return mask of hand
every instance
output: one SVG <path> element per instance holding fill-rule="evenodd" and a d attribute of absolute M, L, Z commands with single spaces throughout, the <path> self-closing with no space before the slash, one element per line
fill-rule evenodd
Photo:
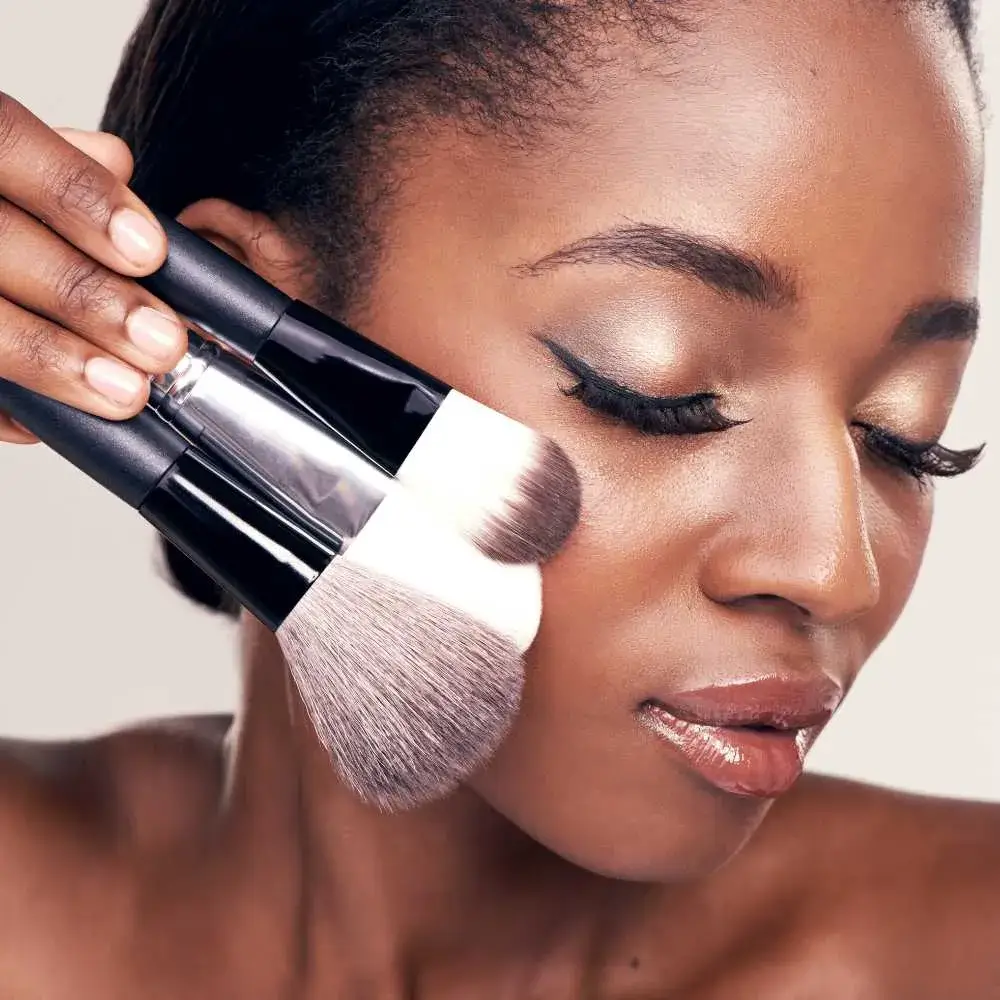
<path fill-rule="evenodd" d="M 166 238 L 149 209 L 127 188 L 133 169 L 132 156 L 123 141 L 109 134 L 50 129 L 14 100 L 0 93 L 0 377 L 110 420 L 136 415 L 148 399 L 150 375 L 169 371 L 181 358 L 186 346 L 186 331 L 172 311 L 129 279 L 150 274 L 161 265 L 166 255 Z M 34 437 L 0 413 L 0 441 L 30 443 Z"/>

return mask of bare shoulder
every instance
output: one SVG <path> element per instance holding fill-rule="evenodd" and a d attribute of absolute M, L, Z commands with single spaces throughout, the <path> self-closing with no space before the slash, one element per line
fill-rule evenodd
<path fill-rule="evenodd" d="M 32 996 L 50 967 L 53 946 L 65 957 L 99 938 L 108 945 L 129 933 L 130 864 L 135 857 L 191 839 L 215 815 L 224 774 L 223 745 L 229 719 L 206 718 L 157 723 L 91 740 L 56 743 L 0 740 L 0 983 L 9 991 L 23 983 Z"/>
<path fill-rule="evenodd" d="M 870 878 L 882 873 L 875 887 L 894 888 L 901 896 L 912 899 L 931 892 L 938 901 L 952 900 L 971 909 L 981 905 L 1000 913 L 1000 803 L 923 796 L 840 779 L 812 776 L 803 782 L 799 793 L 775 808 L 773 823 L 787 823 L 789 830 L 807 830 L 814 848 L 813 860 L 826 865 L 826 873 L 834 875 L 834 864 L 844 873 L 854 873 Z"/>
<path fill-rule="evenodd" d="M 744 849 L 716 872 L 691 884 L 645 887 L 632 898 L 642 900 L 622 926 L 620 972 L 623 992 L 660 997 L 667 987 L 695 1000 L 749 997 L 788 1000 L 1000 1000 L 1000 805 L 921 797 L 835 779 L 807 775 L 790 794 L 778 801 Z M 677 980 L 678 955 L 685 978 Z"/>
<path fill-rule="evenodd" d="M 147 843 L 181 834 L 187 828 L 197 824 L 217 800 L 224 773 L 224 741 L 232 723 L 229 716 L 208 716 L 154 721 L 92 739 L 57 742 L 0 739 L 0 837 L 8 848 L 22 836 L 43 829 L 57 839 L 83 837 L 83 843 L 111 838 L 119 845 L 131 844 L 141 849 Z"/>
<path fill-rule="evenodd" d="M 859 996 L 956 997 L 972 1000 L 1000 997 L 1000 804 L 920 796 L 837 779 L 810 777 L 790 799 L 776 806 L 762 833 L 768 855 L 786 857 L 802 893 L 801 923 L 821 965 L 855 970 Z"/>
<path fill-rule="evenodd" d="M 56 743 L 0 740 L 0 987 L 5 995 L 89 996 L 87 982 L 111 983 L 121 976 L 120 963 L 133 934 L 135 872 L 143 859 L 191 842 L 216 814 L 225 772 L 223 740 L 231 722 L 223 718 L 199 718 L 157 723 L 91 740 Z"/>

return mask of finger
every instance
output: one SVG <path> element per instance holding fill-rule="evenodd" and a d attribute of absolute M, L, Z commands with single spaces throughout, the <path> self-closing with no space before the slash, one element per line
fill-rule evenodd
<path fill-rule="evenodd" d="M 38 443 L 39 439 L 26 429 L 6 415 L 0 412 L 0 441 L 10 444 L 28 445 Z"/>
<path fill-rule="evenodd" d="M 133 156 L 126 143 L 120 138 L 109 133 L 85 131 L 71 128 L 57 128 L 56 132 L 79 150 L 106 168 L 123 184 L 129 184 L 134 168 Z"/>
<path fill-rule="evenodd" d="M 90 343 L 4 299 L 0 299 L 0 376 L 27 388 L 82 410 L 110 419 L 123 419 L 137 414 L 148 399 L 149 387 L 148 377 L 121 361 L 109 356 Z"/>
<path fill-rule="evenodd" d="M 0 194 L 40 220 L 85 253 L 111 269 L 132 277 L 150 274 L 161 265 L 166 255 L 166 237 L 152 213 L 112 172 L 74 146 L 7 95 L 0 93 Z"/>
<path fill-rule="evenodd" d="M 134 282 L 119 275 L 81 253 L 17 207 L 0 201 L 0 259 L 10 262 L 0 269 L 0 296 L 63 327 L 143 371 L 158 374 L 169 371 L 180 361 L 186 346 L 186 331 L 174 313 Z"/>

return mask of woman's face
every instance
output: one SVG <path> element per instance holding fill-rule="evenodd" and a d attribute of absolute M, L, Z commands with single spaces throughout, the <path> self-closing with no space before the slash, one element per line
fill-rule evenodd
<path fill-rule="evenodd" d="M 897 617 L 911 590 L 927 537 L 932 499 L 922 473 L 947 467 L 950 455 L 924 448 L 944 432 L 974 333 L 981 155 L 976 97 L 957 40 L 938 16 L 885 4 L 802 4 L 792 0 L 722 5 L 671 50 L 628 49 L 601 73 L 601 96 L 543 148 L 520 151 L 500 142 L 441 131 L 412 163 L 388 227 L 385 257 L 364 322 L 372 335 L 464 391 L 556 438 L 578 463 L 585 494 L 582 526 L 545 572 L 545 618 L 530 658 L 523 710 L 507 743 L 472 785 L 491 805 L 549 848 L 586 868 L 627 878 L 678 879 L 711 870 L 737 850 L 800 769 L 799 759 Z"/>

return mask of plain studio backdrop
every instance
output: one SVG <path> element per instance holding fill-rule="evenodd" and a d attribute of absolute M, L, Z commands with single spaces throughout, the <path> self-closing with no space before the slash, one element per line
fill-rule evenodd
<path fill-rule="evenodd" d="M 0 735 L 46 738 L 82 736 L 154 716 L 227 711 L 236 705 L 239 687 L 234 626 L 192 607 L 170 591 L 155 569 L 153 535 L 142 520 L 43 449 L 0 446 L 0 560 Z M 867 667 L 847 703 L 812 755 L 811 768 L 916 791 L 1000 800 L 1000 667 L 998 663 L 998 514 L 1000 510 L 1000 453 L 990 450 L 976 472 L 939 487 L 937 518 L 921 579 L 901 622 Z M 123 44 L 144 5 L 140 0 L 0 0 L 0 87 L 51 124 L 94 128 Z M 961 447 L 985 439 L 1000 448 L 1000 407 L 995 383 L 1000 376 L 1000 132 L 990 129 L 982 287 L 984 328 L 947 440 Z M 981 34 L 988 97 L 1000 93 L 1000 3 L 983 3 Z"/>

